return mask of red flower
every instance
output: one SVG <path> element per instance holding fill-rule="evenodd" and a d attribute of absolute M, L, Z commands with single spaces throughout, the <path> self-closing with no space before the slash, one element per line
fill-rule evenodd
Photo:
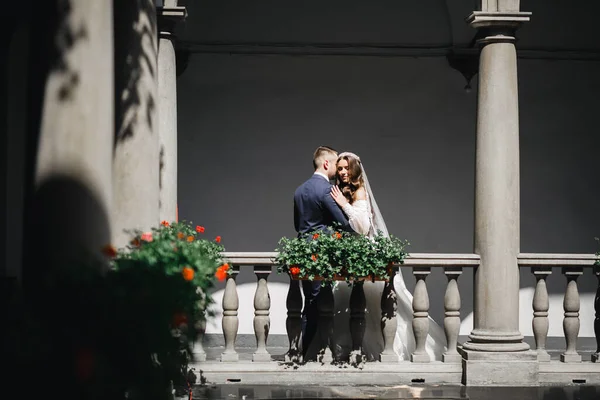
<path fill-rule="evenodd" d="M 184 267 L 182 271 L 182 273 L 184 280 L 189 281 L 193 280 L 194 276 L 194 272 L 195 273 L 193 269 L 189 267 Z"/>
<path fill-rule="evenodd" d="M 215 273 L 215 277 L 220 281 L 222 281 L 226 279 L 227 278 L 227 274 L 226 270 L 222 269 L 223 268 L 218 268 Z"/>
<path fill-rule="evenodd" d="M 166 227 L 167 227 L 169 226 L 169 222 L 168 222 L 165 220 L 164 219 L 161 223 L 161 225 L 162 225 Z"/>
<path fill-rule="evenodd" d="M 215 239 L 216 242 L 219 243 L 221 242 L 221 236 L 217 236 Z"/>
<path fill-rule="evenodd" d="M 292 266 L 291 268 L 290 266 L 290 273 L 295 276 L 299 274 L 300 272 L 300 268 L 296 266 Z"/>
<path fill-rule="evenodd" d="M 146 232 L 141 235 L 141 240 L 148 242 L 152 242 L 153 240 L 152 233 L 150 232 Z"/>
<path fill-rule="evenodd" d="M 181 232 L 178 232 L 177 236 L 179 239 L 183 239 L 185 235 Z"/>
<path fill-rule="evenodd" d="M 107 257 L 114 258 L 117 254 L 115 247 L 109 244 L 110 245 L 105 245 L 102 249 L 103 254 L 107 256 Z"/>
<path fill-rule="evenodd" d="M 219 281 L 222 281 L 226 279 L 228 274 L 227 273 L 230 267 L 229 264 L 226 263 L 218 267 L 215 273 L 215 278 L 216 276 Z"/>
<path fill-rule="evenodd" d="M 319 238 L 319 234 L 318 233 L 314 233 L 316 234 L 313 234 L 312 238 L 314 239 L 312 240 L 315 240 Z"/>
<path fill-rule="evenodd" d="M 340 232 L 336 232 L 331 236 L 337 239 L 341 239 L 342 236 Z"/>
<path fill-rule="evenodd" d="M 195 227 L 196 232 L 200 233 L 204 233 L 205 229 L 203 226 L 196 226 L 196 229 Z"/>
<path fill-rule="evenodd" d="M 191 235 L 187 237 L 187 241 L 190 242 L 194 241 L 194 236 L 191 236 Z"/>
<path fill-rule="evenodd" d="M 188 318 L 186 314 L 184 313 L 178 313 L 174 315 L 172 324 L 173 324 L 174 327 L 178 327 L 180 326 L 188 323 Z"/>
<path fill-rule="evenodd" d="M 315 261 L 317 260 L 317 255 L 313 254 L 311 257 L 312 260 Z"/>

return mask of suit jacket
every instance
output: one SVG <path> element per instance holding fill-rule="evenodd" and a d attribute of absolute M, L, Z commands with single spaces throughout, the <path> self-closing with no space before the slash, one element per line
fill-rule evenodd
<path fill-rule="evenodd" d="M 334 221 L 341 223 L 341 229 L 346 231 L 353 232 L 346 217 L 331 195 L 331 184 L 322 176 L 315 174 L 313 176 L 297 188 L 294 195 L 294 222 L 295 228 L 299 235 L 317 230 L 321 230 L 333 226 Z"/>

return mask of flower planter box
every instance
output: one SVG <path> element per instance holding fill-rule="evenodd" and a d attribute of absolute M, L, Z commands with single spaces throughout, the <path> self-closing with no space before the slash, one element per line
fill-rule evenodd
<path fill-rule="evenodd" d="M 350 279 L 351 283 L 353 281 L 388 281 L 390 276 L 393 276 L 394 268 L 393 264 L 387 265 L 387 270 L 388 276 L 384 277 L 378 276 L 379 277 L 374 277 L 371 275 L 361 277 L 357 277 Z M 346 275 L 342 273 L 343 274 L 335 274 L 333 278 L 330 279 L 315 275 L 313 281 L 346 281 Z M 300 281 L 309 280 L 307 276 L 303 276 L 295 275 L 290 273 L 290 279 Z"/>
<path fill-rule="evenodd" d="M 319 276 L 315 276 L 313 280 L 316 281 L 346 281 L 345 277 L 341 275 L 336 275 L 330 279 Z M 374 280 L 372 276 L 368 276 L 364 277 L 360 277 L 349 280 L 352 281 L 386 281 L 390 279 L 388 278 L 378 277 L 374 278 Z M 307 276 L 299 276 L 290 274 L 292 280 L 300 281 L 309 280 Z"/>

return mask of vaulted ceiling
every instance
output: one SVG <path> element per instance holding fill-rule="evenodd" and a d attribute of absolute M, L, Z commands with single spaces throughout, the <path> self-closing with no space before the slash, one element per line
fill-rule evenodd
<path fill-rule="evenodd" d="M 185 24 L 178 27 L 179 44 L 206 50 L 236 45 L 277 47 L 296 46 L 322 46 L 336 48 L 368 46 L 407 48 L 427 48 L 468 47 L 476 31 L 465 23 L 464 19 L 474 8 L 474 0 L 304 0 L 300 2 L 291 0 L 180 0 L 179 4 L 186 5 L 189 15 Z M 550 53 L 575 51 L 584 53 L 593 58 L 599 58 L 600 41 L 596 27 L 597 17 L 600 13 L 600 2 L 591 1 L 545 0 L 521 0 L 521 10 L 533 12 L 531 20 L 519 32 L 519 48 Z"/>

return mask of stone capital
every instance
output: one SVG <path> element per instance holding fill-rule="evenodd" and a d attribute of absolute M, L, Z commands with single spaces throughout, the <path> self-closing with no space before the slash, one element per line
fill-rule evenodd
<path fill-rule="evenodd" d="M 490 43 L 509 42 L 516 42 L 515 32 L 521 25 L 530 20 L 531 12 L 505 11 L 496 11 L 492 12 L 484 11 L 475 11 L 466 18 L 466 22 L 470 24 L 470 26 L 479 30 L 477 41 L 478 45 L 485 45 Z"/>
<path fill-rule="evenodd" d="M 519 27 L 525 22 L 529 22 L 532 14 L 531 12 L 510 11 L 496 11 L 492 12 L 484 11 L 474 11 L 466 18 L 466 22 L 470 24 L 474 28 L 478 29 L 483 28 L 502 28 L 515 29 Z"/>
<path fill-rule="evenodd" d="M 187 11 L 186 7 L 182 6 L 174 6 L 172 7 L 161 7 L 157 8 L 157 12 L 159 31 L 162 37 L 169 37 L 172 33 L 176 24 L 186 19 L 187 15 Z"/>

